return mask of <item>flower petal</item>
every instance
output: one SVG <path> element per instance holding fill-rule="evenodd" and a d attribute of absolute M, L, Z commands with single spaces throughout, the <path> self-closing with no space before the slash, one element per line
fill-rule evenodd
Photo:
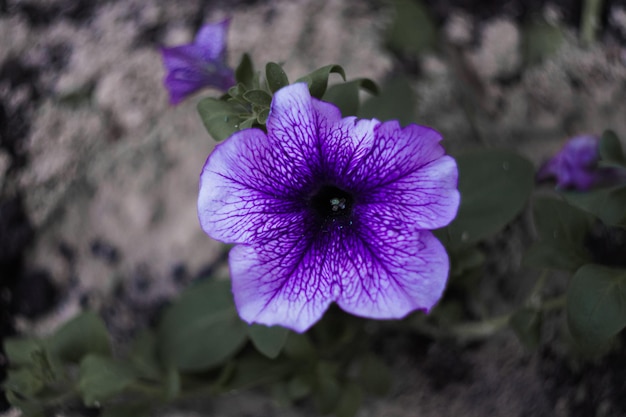
<path fill-rule="evenodd" d="M 318 175 L 320 168 L 320 157 L 319 126 L 324 118 L 324 114 L 316 112 L 307 85 L 303 83 L 297 83 L 282 88 L 275 93 L 272 102 L 270 111 L 266 125 L 269 138 L 274 142 L 274 146 L 280 147 L 284 155 L 284 160 L 289 159 L 292 165 L 306 168 L 308 173 Z"/>
<path fill-rule="evenodd" d="M 329 176 L 334 176 L 333 181 L 359 196 L 359 204 L 373 204 L 391 217 L 402 221 L 412 229 L 433 229 L 443 227 L 453 220 L 458 210 L 460 195 L 457 189 L 458 177 L 456 162 L 450 156 L 444 156 L 444 149 L 438 144 L 442 137 L 435 131 L 424 126 L 410 125 L 402 130 L 396 121 L 383 123 L 373 120 L 358 120 L 346 118 L 335 124 L 329 133 L 324 136 L 324 161 L 328 166 Z"/>
<path fill-rule="evenodd" d="M 446 226 L 454 219 L 457 213 L 460 201 L 460 194 L 457 188 L 457 180 L 458 174 L 456 162 L 450 156 L 444 156 L 429 163 L 382 187 L 378 187 L 366 194 L 364 199 L 369 206 L 374 209 L 389 221 L 396 221 L 402 223 L 404 228 L 431 230 Z"/>
<path fill-rule="evenodd" d="M 202 56 L 203 52 L 200 48 L 194 45 L 185 45 L 174 47 L 161 49 L 164 65 L 168 73 L 164 81 L 164 83 L 170 94 L 170 100 L 171 104 L 176 104 L 188 96 L 202 88 L 211 86 L 224 91 L 234 84 L 234 77 L 232 69 L 228 68 L 221 61 L 206 61 Z"/>
<path fill-rule="evenodd" d="M 198 212 L 201 225 L 205 232 L 215 239 L 230 243 L 244 243 L 261 242 L 271 238 L 276 229 L 291 228 L 293 223 L 301 222 L 304 208 L 299 200 L 291 196 L 299 191 L 293 181 L 298 177 L 292 171 L 297 171 L 297 167 L 292 166 L 279 147 L 273 147 L 264 132 L 258 129 L 245 129 L 234 134 L 227 140 L 217 145 L 207 160 L 200 177 L 198 204 Z"/>
<path fill-rule="evenodd" d="M 231 250 L 229 260 L 234 298 L 240 317 L 246 322 L 287 327 L 299 332 L 305 331 L 320 319 L 332 300 L 333 289 L 338 287 L 330 280 L 331 275 L 328 269 L 330 255 L 326 248 L 324 239 L 317 239 L 311 229 L 311 225 L 302 222 L 283 229 L 283 233 L 274 240 L 267 242 L 263 247 L 246 245 L 237 245 Z"/>
<path fill-rule="evenodd" d="M 439 145 L 441 138 L 439 133 L 428 127 L 411 124 L 402 129 L 397 121 L 389 121 L 377 125 L 370 143 L 359 138 L 358 146 L 367 148 L 367 153 L 362 154 L 353 170 L 348 173 L 351 181 L 363 188 L 383 187 L 388 184 L 404 177 L 418 170 L 429 163 L 445 155 L 444 149 Z"/>
<path fill-rule="evenodd" d="M 228 28 L 230 24 L 230 19 L 226 19 L 216 24 L 207 24 L 201 27 L 194 40 L 194 44 L 200 47 L 203 52 L 203 56 L 205 60 L 224 60 L 226 51 L 227 37 Z"/>
<path fill-rule="evenodd" d="M 349 117 L 337 121 L 333 124 L 327 123 L 320 123 L 321 133 L 321 147 L 324 170 L 324 175 L 330 182 L 342 185 L 346 188 L 355 189 L 357 185 L 351 175 L 360 165 L 374 145 L 374 130 L 381 123 L 376 120 L 359 120 L 354 117 Z"/>
<path fill-rule="evenodd" d="M 343 270 L 341 292 L 337 302 L 342 309 L 350 313 L 365 317 L 381 319 L 401 318 L 415 310 L 430 310 L 442 295 L 448 277 L 449 263 L 447 254 L 441 243 L 428 231 L 412 231 L 395 227 L 376 217 L 376 211 L 362 212 L 355 233 L 347 234 L 340 251 L 345 254 L 341 268 Z"/>

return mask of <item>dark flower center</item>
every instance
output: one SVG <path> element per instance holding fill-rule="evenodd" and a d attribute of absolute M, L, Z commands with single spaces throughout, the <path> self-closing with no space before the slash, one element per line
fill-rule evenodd
<path fill-rule="evenodd" d="M 349 217 L 351 213 L 354 200 L 351 194 L 335 186 L 326 185 L 320 188 L 310 199 L 310 205 L 320 219 L 324 220 L 339 219 L 344 219 Z"/>

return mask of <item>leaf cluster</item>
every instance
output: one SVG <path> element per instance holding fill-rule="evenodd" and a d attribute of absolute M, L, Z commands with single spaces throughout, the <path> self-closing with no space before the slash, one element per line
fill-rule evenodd
<path fill-rule="evenodd" d="M 539 238 L 526 253 L 525 262 L 529 265 L 572 273 L 565 297 L 567 321 L 570 334 L 579 349 L 586 353 L 600 352 L 609 344 L 614 336 L 626 327 L 626 242 L 626 183 L 604 187 L 584 192 L 559 190 L 558 198 L 550 197 L 536 198 L 533 209 L 534 222 Z M 599 142 L 600 166 L 626 170 L 626 160 L 619 139 L 613 131 L 605 131 Z"/>
<path fill-rule="evenodd" d="M 7 380 L 4 385 L 9 401 L 28 417 L 46 416 L 55 413 L 82 415 L 88 408 L 100 409 L 100 415 L 115 417 L 148 415 L 153 407 L 190 396 L 209 396 L 260 386 L 269 387 L 275 398 L 282 403 L 312 401 L 322 413 L 350 417 L 356 413 L 365 394 L 383 395 L 387 390 L 391 380 L 390 373 L 385 364 L 369 351 L 367 337 L 363 330 L 363 320 L 349 316 L 338 310 L 330 314 L 308 334 L 301 335 L 280 327 L 249 325 L 240 320 L 234 306 L 229 282 L 206 279 L 194 284 L 164 311 L 155 329 L 147 329 L 138 334 L 125 357 L 113 357 L 106 326 L 94 312 L 85 312 L 71 320 L 45 339 L 17 338 L 7 340 L 4 347 L 10 364 Z"/>
<path fill-rule="evenodd" d="M 265 125 L 270 113 L 273 94 L 283 87 L 290 84 L 287 75 L 279 64 L 272 62 L 267 64 L 263 75 L 255 69 L 249 55 L 245 54 L 235 72 L 236 85 L 230 88 L 227 94 L 219 98 L 206 97 L 198 103 L 198 111 L 205 127 L 210 135 L 217 141 L 223 140 L 239 130 L 256 127 L 265 130 Z M 295 82 L 303 82 L 307 84 L 312 97 L 336 104 L 345 116 L 357 114 L 359 103 L 359 91 L 363 89 L 375 95 L 379 89 L 374 82 L 369 79 L 364 78 L 346 81 L 346 76 L 342 67 L 338 65 L 327 65 L 299 78 Z M 332 73 L 340 75 L 344 82 L 329 87 L 329 78 Z"/>

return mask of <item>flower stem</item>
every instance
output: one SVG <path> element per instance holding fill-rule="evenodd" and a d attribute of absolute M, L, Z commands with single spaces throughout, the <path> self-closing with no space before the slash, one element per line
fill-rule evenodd
<path fill-rule="evenodd" d="M 454 326 L 449 329 L 453 336 L 462 343 L 470 342 L 484 339 L 500 331 L 508 325 L 513 313 L 509 313 L 482 321 L 465 323 Z M 562 295 L 557 297 L 544 301 L 537 307 L 537 311 L 541 312 L 545 312 L 563 308 L 566 302 L 566 296 Z"/>
<path fill-rule="evenodd" d="M 595 41 L 598 27 L 599 27 L 600 16 L 603 4 L 603 0 L 584 0 L 583 11 L 581 17 L 581 38 L 584 45 L 589 46 Z"/>

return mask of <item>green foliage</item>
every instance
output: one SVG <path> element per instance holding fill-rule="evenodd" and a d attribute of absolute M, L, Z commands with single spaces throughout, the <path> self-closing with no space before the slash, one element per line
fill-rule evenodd
<path fill-rule="evenodd" d="M 152 330 L 143 330 L 136 338 L 133 342 L 129 358 L 130 363 L 134 369 L 138 376 L 149 379 L 156 380 L 163 378 L 164 371 L 158 357 L 157 337 Z"/>
<path fill-rule="evenodd" d="M 268 87 L 272 93 L 274 93 L 283 87 L 289 85 L 288 77 L 280 65 L 272 62 L 266 64 L 266 80 Z"/>
<path fill-rule="evenodd" d="M 294 359 L 307 360 L 313 360 L 316 358 L 317 354 L 316 350 L 309 337 L 307 334 L 290 333 L 284 347 L 286 355 Z"/>
<path fill-rule="evenodd" d="M 539 239 L 525 254 L 525 262 L 529 265 L 548 268 L 568 270 L 573 272 L 581 266 L 591 261 L 591 256 L 584 246 L 584 238 L 589 231 L 593 221 L 592 217 L 584 212 L 562 201 L 546 197 L 535 200 L 533 208 L 533 216 Z"/>
<path fill-rule="evenodd" d="M 456 157 L 459 173 L 459 190 L 461 194 L 461 202 L 458 214 L 454 221 L 447 227 L 438 231 L 437 234 L 449 248 L 457 248 L 471 245 L 496 233 L 520 214 L 527 202 L 533 187 L 534 170 L 532 164 L 524 158 L 512 152 L 503 150 L 483 150 L 464 154 Z"/>
<path fill-rule="evenodd" d="M 240 125 L 246 120 L 245 109 L 241 104 L 234 102 L 229 102 L 209 97 L 201 100 L 198 104 L 197 109 L 204 125 L 210 135 L 217 141 L 222 141 L 240 129 Z"/>
<path fill-rule="evenodd" d="M 615 226 L 626 227 L 626 185 L 623 181 L 621 184 L 600 188 L 585 192 L 573 191 L 563 191 L 562 194 L 569 203 L 592 214 L 602 220 L 606 225 Z M 621 143 L 617 135 L 612 130 L 605 130 L 602 135 L 599 142 L 598 148 L 600 160 L 598 166 L 604 168 L 612 168 L 622 170 L 626 170 L 626 156 L 622 148 Z"/>
<path fill-rule="evenodd" d="M 47 343 L 47 347 L 51 355 L 58 357 L 61 361 L 78 362 L 86 355 L 90 353 L 107 356 L 111 354 L 108 332 L 104 323 L 96 313 L 92 312 L 84 312 L 71 320 L 65 324 L 48 339 Z"/>
<path fill-rule="evenodd" d="M 540 341 L 541 319 L 541 312 L 537 309 L 528 307 L 524 307 L 512 314 L 509 320 L 509 324 L 523 345 L 532 350 L 536 349 L 539 345 Z"/>
<path fill-rule="evenodd" d="M 481 267 L 485 260 L 485 255 L 481 250 L 473 246 L 468 247 L 462 247 L 449 253 L 451 261 L 450 277 L 459 277 L 472 272 Z"/>
<path fill-rule="evenodd" d="M 605 167 L 626 168 L 626 156 L 625 156 L 619 139 L 615 132 L 607 129 L 602 135 L 599 142 L 600 165 Z"/>
<path fill-rule="evenodd" d="M 416 114 L 416 100 L 409 80 L 405 75 L 398 74 L 384 82 L 380 93 L 374 97 L 372 97 L 363 103 L 357 115 L 362 118 L 375 118 L 383 121 L 394 120 L 398 120 L 402 126 L 415 122 Z"/>
<path fill-rule="evenodd" d="M 289 373 L 292 367 L 290 363 L 279 360 L 272 360 L 256 352 L 250 352 L 237 358 L 237 360 L 232 362 L 232 370 L 220 381 L 219 388 L 223 391 L 228 391 L 246 389 L 257 386 L 262 386 L 281 378 Z"/>
<path fill-rule="evenodd" d="M 298 79 L 296 82 L 307 82 L 311 96 L 320 99 L 324 96 L 328 85 L 328 79 L 331 73 L 335 73 L 340 74 L 344 81 L 346 80 L 346 76 L 342 67 L 338 65 L 327 65 L 316 70 Z"/>
<path fill-rule="evenodd" d="M 393 3 L 395 10 L 393 22 L 388 29 L 387 38 L 387 42 L 390 48 L 404 54 L 413 55 L 421 54 L 436 46 L 437 38 L 437 32 L 435 23 L 423 2 L 416 0 L 394 0 Z"/>
<path fill-rule="evenodd" d="M 5 389 L 19 394 L 25 397 L 29 398 L 34 396 L 43 389 L 45 384 L 41 377 L 37 374 L 35 370 L 24 367 L 19 369 L 8 371 L 6 380 L 4 385 Z"/>
<path fill-rule="evenodd" d="M 291 400 L 295 401 L 304 399 L 311 393 L 313 385 L 313 378 L 307 376 L 301 375 L 296 375 L 289 380 L 287 384 L 287 393 Z"/>
<path fill-rule="evenodd" d="M 361 359 L 360 366 L 360 371 L 359 378 L 363 386 L 369 393 L 381 396 L 387 394 L 391 386 L 392 376 L 388 367 L 377 357 L 371 354 L 367 354 Z"/>
<path fill-rule="evenodd" d="M 569 203 L 594 215 L 603 221 L 606 225 L 626 227 L 626 185 L 622 184 L 616 186 L 598 189 L 586 192 L 581 192 L 573 191 L 561 192 Z"/>
<path fill-rule="evenodd" d="M 287 339 L 289 331 L 285 328 L 278 326 L 274 326 L 270 327 L 262 325 L 253 324 L 248 329 L 248 335 L 256 348 L 259 352 L 272 359 L 276 358 L 281 351 Z"/>
<path fill-rule="evenodd" d="M 567 291 L 567 305 L 566 310 L 570 333 L 583 351 L 596 351 L 608 343 L 612 337 L 626 327 L 626 270 L 593 264 L 588 264 L 581 267 L 572 278 Z"/>
<path fill-rule="evenodd" d="M 341 392 L 340 391 L 341 387 L 337 378 L 337 368 L 332 362 L 320 361 L 316 369 L 316 381 L 313 390 L 312 396 L 318 410 L 323 414 L 327 414 L 333 411 L 337 406 L 339 402 Z"/>
<path fill-rule="evenodd" d="M 104 409 L 100 415 L 100 417 L 144 417 L 148 415 L 151 409 L 144 404 L 122 404 L 120 405 L 113 405 Z"/>
<path fill-rule="evenodd" d="M 360 386 L 355 383 L 348 382 L 342 389 L 338 403 L 334 411 L 335 417 L 354 417 L 357 413 L 361 405 L 363 398 L 363 392 Z"/>
<path fill-rule="evenodd" d="M 250 90 L 243 93 L 243 98 L 251 104 L 264 107 L 269 108 L 270 104 L 271 104 L 272 96 L 268 93 L 262 90 Z"/>
<path fill-rule="evenodd" d="M 361 89 L 365 90 L 372 94 L 378 94 L 379 92 L 378 86 L 371 80 L 366 78 L 360 78 L 343 83 L 334 85 L 329 88 L 323 96 L 323 100 L 335 104 L 340 110 L 343 117 L 352 116 L 356 116 L 359 109 L 359 93 Z"/>
<path fill-rule="evenodd" d="M 601 18 L 604 0 L 583 0 L 583 9 L 581 14 L 580 31 L 580 36 L 584 45 L 589 46 L 596 40 L 596 35 L 601 24 Z"/>
<path fill-rule="evenodd" d="M 111 358 L 93 354 L 89 354 L 81 360 L 79 373 L 78 388 L 86 406 L 97 406 L 121 392 L 131 384 L 135 378 L 135 374 L 131 368 L 120 362 L 116 361 Z"/>
<path fill-rule="evenodd" d="M 235 78 L 237 82 L 242 84 L 245 88 L 250 89 L 255 88 L 256 84 L 258 84 L 258 79 L 254 67 L 253 63 L 249 55 L 246 53 L 242 55 L 242 58 L 238 66 L 235 71 Z"/>
<path fill-rule="evenodd" d="M 42 350 L 42 343 L 38 340 L 26 338 L 25 339 L 17 338 L 10 338 L 4 341 L 4 350 L 7 356 L 10 360 L 11 365 L 14 366 L 28 365 L 33 363 L 34 359 L 34 354 Z"/>
<path fill-rule="evenodd" d="M 230 282 L 206 280 L 193 285 L 184 292 L 176 303 L 166 310 L 159 326 L 158 333 L 158 344 L 161 357 L 165 363 L 170 364 L 180 371 L 203 371 L 222 364 L 234 355 L 243 346 L 247 339 L 247 327 L 239 318 L 235 309 L 230 288 Z"/>
<path fill-rule="evenodd" d="M 210 97 L 199 101 L 197 109 L 202 121 L 209 134 L 217 141 L 224 140 L 240 130 L 254 127 L 264 129 L 270 112 L 273 94 L 281 88 L 290 84 L 287 75 L 279 64 L 271 62 L 265 66 L 265 82 L 261 84 L 248 55 L 244 55 L 241 62 L 236 71 L 236 78 L 237 84 L 229 89 L 228 93 L 219 99 Z M 372 93 L 377 93 L 377 85 L 369 79 L 358 79 L 338 84 L 328 89 L 328 79 L 332 73 L 340 74 L 345 82 L 345 73 L 342 67 L 338 65 L 326 65 L 300 78 L 295 82 L 306 82 L 313 97 L 320 98 L 325 97 L 325 100 L 336 103 L 344 115 L 356 115 L 359 105 L 359 90 L 363 89 Z"/>
<path fill-rule="evenodd" d="M 15 391 L 7 390 L 6 393 L 6 397 L 9 403 L 21 411 L 23 417 L 45 417 L 46 413 L 45 408 L 37 402 L 31 400 L 31 399 L 18 395 Z"/>

